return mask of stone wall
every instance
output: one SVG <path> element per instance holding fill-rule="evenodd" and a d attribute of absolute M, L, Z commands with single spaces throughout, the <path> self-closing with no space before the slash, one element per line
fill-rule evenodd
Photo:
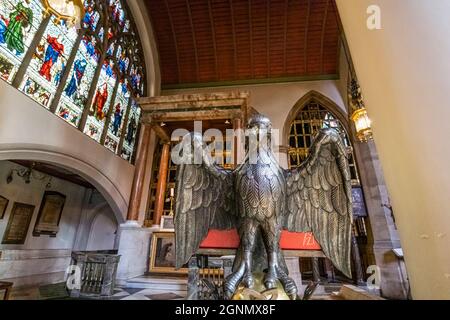
<path fill-rule="evenodd" d="M 6 179 L 12 169 L 23 169 L 24 167 L 10 161 L 0 161 L 0 195 L 8 199 L 9 201 L 4 217 L 0 221 L 0 279 L 13 282 L 15 287 L 29 286 L 63 281 L 65 272 L 70 263 L 70 256 L 73 249 L 80 250 L 103 250 L 114 249 L 115 232 L 117 228 L 117 222 L 111 209 L 100 194 L 91 190 L 57 178 L 52 177 L 50 188 L 46 188 L 47 179 L 41 181 L 32 178 L 30 184 L 25 184 L 24 180 L 15 174 L 11 183 L 7 184 Z M 47 235 L 33 236 L 33 232 L 43 195 L 46 190 L 57 191 L 67 196 L 59 225 L 59 230 L 55 238 Z M 24 244 L 1 244 L 11 213 L 14 201 L 34 205 L 35 207 Z M 107 221 L 109 218 L 110 224 L 99 224 L 95 221 Z"/>

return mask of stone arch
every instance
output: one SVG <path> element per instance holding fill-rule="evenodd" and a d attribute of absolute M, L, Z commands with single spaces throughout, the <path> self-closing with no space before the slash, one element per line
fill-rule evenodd
<path fill-rule="evenodd" d="M 351 133 L 348 119 L 347 114 L 332 100 L 318 91 L 311 90 L 298 100 L 295 104 L 291 109 L 285 121 L 283 128 L 282 145 L 288 147 L 288 137 L 291 125 L 299 113 L 310 101 L 314 100 L 318 102 L 335 116 L 341 123 L 349 136 L 351 138 Z"/>
<path fill-rule="evenodd" d="M 20 159 L 48 163 L 68 170 L 79 175 L 94 186 L 103 196 L 113 211 L 116 219 L 119 224 L 125 221 L 124 215 L 127 211 L 128 205 L 127 201 L 120 192 L 114 183 L 98 169 L 92 165 L 75 156 L 66 154 L 56 151 L 38 149 L 31 147 L 24 147 L 20 148 L 10 148 L 0 150 L 0 161 L 16 160 Z"/>

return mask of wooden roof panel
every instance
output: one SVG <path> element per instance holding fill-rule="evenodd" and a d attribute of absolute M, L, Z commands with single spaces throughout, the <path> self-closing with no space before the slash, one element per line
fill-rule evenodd
<path fill-rule="evenodd" d="M 339 47 L 339 32 L 336 6 L 333 0 L 154 0 L 145 2 L 152 22 L 159 55 L 162 84 L 162 88 L 224 84 L 231 82 L 265 80 L 270 81 L 277 78 L 302 78 L 312 76 L 334 75 L 338 73 Z"/>

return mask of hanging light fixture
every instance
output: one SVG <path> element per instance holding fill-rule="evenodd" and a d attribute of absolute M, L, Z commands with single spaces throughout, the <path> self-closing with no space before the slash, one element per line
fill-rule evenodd
<path fill-rule="evenodd" d="M 349 98 L 351 107 L 353 112 L 350 118 L 355 124 L 357 138 L 362 142 L 366 142 L 372 139 L 371 121 L 367 113 L 363 99 L 362 100 L 361 90 L 358 83 L 356 79 L 352 79 L 350 86 Z"/>
<path fill-rule="evenodd" d="M 85 12 L 82 0 L 41 0 L 44 7 L 44 14 L 53 14 L 56 18 L 56 22 L 62 21 L 66 21 L 68 26 L 74 26 L 78 29 L 82 28 L 81 27 L 81 20 L 83 19 Z"/>

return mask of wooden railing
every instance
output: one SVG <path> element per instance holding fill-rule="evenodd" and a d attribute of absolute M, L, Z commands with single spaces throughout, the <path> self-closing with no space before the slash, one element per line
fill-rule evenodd
<path fill-rule="evenodd" d="M 233 260 L 225 257 L 212 257 L 205 255 L 194 255 L 189 262 L 188 285 L 188 300 L 223 300 L 223 284 L 224 280 L 231 272 L 232 264 Z"/>

